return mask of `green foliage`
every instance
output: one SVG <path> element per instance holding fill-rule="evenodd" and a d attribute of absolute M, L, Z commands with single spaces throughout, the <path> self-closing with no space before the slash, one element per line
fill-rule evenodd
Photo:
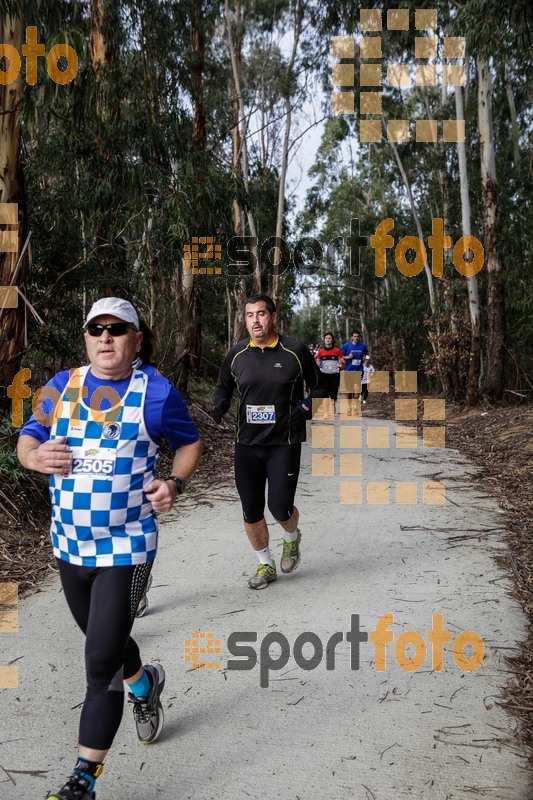
<path fill-rule="evenodd" d="M 16 453 L 16 444 L 19 430 L 12 426 L 9 417 L 0 414 L 0 474 L 3 480 L 7 481 L 9 484 L 17 486 L 22 482 L 25 472 L 18 459 Z"/>

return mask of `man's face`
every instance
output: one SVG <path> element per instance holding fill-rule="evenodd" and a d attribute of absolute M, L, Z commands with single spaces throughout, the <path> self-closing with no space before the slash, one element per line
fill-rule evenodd
<path fill-rule="evenodd" d="M 127 370 L 136 356 L 142 340 L 142 334 L 129 327 L 124 335 L 113 337 L 108 330 L 104 329 L 100 336 L 91 336 L 86 330 L 84 334 L 88 357 L 92 367 L 99 373 L 98 377 L 108 377 L 112 378 L 114 374 L 119 374 Z M 108 315 L 101 315 L 91 320 L 91 324 L 97 324 L 106 325 L 112 323 L 122 323 L 123 321 L 114 316 Z"/>
<path fill-rule="evenodd" d="M 245 310 L 245 320 L 248 333 L 251 339 L 259 343 L 268 342 L 275 334 L 275 324 L 277 320 L 277 312 L 271 314 L 267 309 L 264 300 L 256 303 L 246 305 Z"/>
<path fill-rule="evenodd" d="M 353 333 L 351 337 L 351 340 L 353 344 L 358 344 L 360 341 L 361 336 L 357 333 Z"/>

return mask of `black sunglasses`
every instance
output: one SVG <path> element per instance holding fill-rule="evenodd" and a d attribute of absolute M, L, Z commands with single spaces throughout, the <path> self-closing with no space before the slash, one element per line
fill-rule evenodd
<path fill-rule="evenodd" d="M 105 329 L 113 337 L 124 336 L 129 328 L 136 330 L 133 326 L 123 322 L 118 322 L 116 323 L 110 323 L 105 325 L 99 324 L 88 324 L 86 328 L 89 335 L 93 337 L 97 337 L 101 336 Z"/>

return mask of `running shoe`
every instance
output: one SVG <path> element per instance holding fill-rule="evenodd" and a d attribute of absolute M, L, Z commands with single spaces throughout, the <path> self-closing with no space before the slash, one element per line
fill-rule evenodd
<path fill-rule="evenodd" d="M 133 711 L 139 742 L 146 744 L 154 742 L 159 736 L 163 726 L 164 718 L 163 709 L 159 698 L 165 686 L 165 672 L 162 666 L 156 662 L 144 667 L 151 679 L 152 687 L 147 697 L 135 697 L 132 693 L 128 693 L 128 702 L 133 703 Z"/>
<path fill-rule="evenodd" d="M 301 538 L 301 533 L 298 527 L 296 530 L 297 534 L 296 540 L 292 542 L 283 540 L 283 552 L 280 566 L 283 573 L 290 573 L 296 570 L 296 569 L 300 563 L 300 551 L 299 547 Z"/>
<path fill-rule="evenodd" d="M 273 565 L 263 564 L 258 565 L 256 572 L 248 582 L 248 587 L 252 589 L 262 589 L 266 588 L 268 584 L 276 580 L 277 576 L 275 561 Z"/>
<path fill-rule="evenodd" d="M 153 578 L 151 573 L 147 582 L 145 590 L 140 600 L 136 614 L 136 617 L 139 618 L 144 616 L 148 608 L 149 603 L 147 595 L 152 585 Z"/>
<path fill-rule="evenodd" d="M 47 800 L 94 800 L 96 793 L 89 793 L 90 783 L 78 773 L 74 772 L 70 777 L 65 785 L 56 794 L 47 794 Z"/>

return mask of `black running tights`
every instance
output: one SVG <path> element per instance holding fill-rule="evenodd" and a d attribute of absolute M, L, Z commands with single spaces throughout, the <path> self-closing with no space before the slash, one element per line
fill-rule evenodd
<path fill-rule="evenodd" d="M 87 683 L 87 691 L 80 718 L 79 745 L 100 750 L 109 750 L 121 722 L 124 700 L 123 676 L 129 678 L 136 674 L 142 665 L 138 646 L 130 634 L 139 602 L 144 590 L 152 567 L 151 563 L 137 565 L 94 568 L 77 566 L 58 559 L 58 566 L 65 597 L 75 620 L 86 636 L 85 652 Z"/>

